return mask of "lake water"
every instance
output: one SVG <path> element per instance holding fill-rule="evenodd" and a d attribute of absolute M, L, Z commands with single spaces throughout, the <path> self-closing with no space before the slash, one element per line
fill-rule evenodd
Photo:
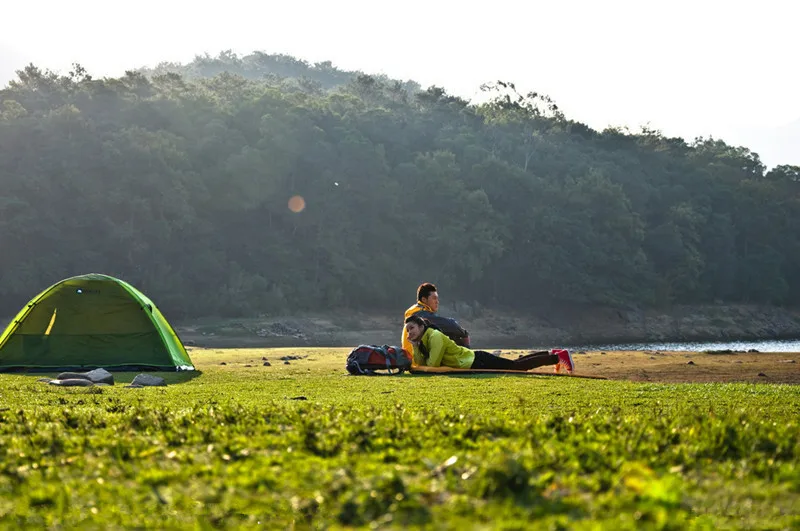
<path fill-rule="evenodd" d="M 614 351 L 684 351 L 699 352 L 713 350 L 729 350 L 741 352 L 746 352 L 752 349 L 762 352 L 800 352 L 800 338 L 790 340 L 770 340 L 736 341 L 694 342 L 664 342 L 642 343 L 608 344 L 579 345 L 570 347 L 571 350 Z"/>

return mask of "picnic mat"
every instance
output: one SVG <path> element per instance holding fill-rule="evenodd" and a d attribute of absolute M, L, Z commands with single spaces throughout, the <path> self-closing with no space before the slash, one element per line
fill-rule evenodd
<path fill-rule="evenodd" d="M 500 374 L 523 375 L 548 376 L 607 380 L 607 377 L 582 374 L 574 374 L 570 375 L 565 373 L 545 372 L 510 370 L 488 369 L 460 369 L 440 366 L 440 367 L 417 366 L 410 369 L 410 373 L 431 375 L 442 374 L 453 375 L 486 374 Z"/>

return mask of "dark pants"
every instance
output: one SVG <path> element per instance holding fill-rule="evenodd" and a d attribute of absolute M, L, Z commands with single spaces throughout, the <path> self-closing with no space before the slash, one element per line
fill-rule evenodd
<path fill-rule="evenodd" d="M 503 358 L 485 351 L 474 350 L 475 358 L 470 368 L 475 369 L 516 370 L 524 371 L 547 365 L 555 365 L 559 360 L 557 355 L 550 353 L 546 351 L 530 354 L 514 360 Z"/>

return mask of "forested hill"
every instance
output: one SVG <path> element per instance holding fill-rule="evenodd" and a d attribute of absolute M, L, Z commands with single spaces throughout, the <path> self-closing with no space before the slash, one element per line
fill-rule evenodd
<path fill-rule="evenodd" d="M 328 90 L 350 83 L 364 73 L 359 71 L 345 71 L 336 67 L 329 61 L 311 64 L 304 60 L 282 54 L 268 54 L 258 51 L 242 57 L 230 51 L 223 51 L 216 58 L 207 54 L 196 56 L 194 60 L 187 64 L 164 62 L 153 68 L 141 68 L 135 71 L 149 78 L 169 74 L 177 74 L 184 78 L 194 80 L 213 77 L 225 73 L 243 77 L 250 80 L 266 80 L 277 81 L 283 79 L 292 79 L 308 88 Z M 400 81 L 391 79 L 384 75 L 372 76 L 378 82 L 397 84 L 410 92 L 419 92 L 421 88 L 419 84 L 413 81 Z"/>
<path fill-rule="evenodd" d="M 435 281 L 449 298 L 527 309 L 560 302 L 612 305 L 724 302 L 795 303 L 800 302 L 800 167 L 779 166 L 767 171 L 754 152 L 713 139 L 666 138 L 656 131 L 594 130 L 567 116 L 545 95 L 519 94 L 510 83 L 487 85 L 487 102 L 475 106 L 436 87 L 418 91 L 417 85 L 264 54 L 245 57 L 225 54 L 146 72 L 130 72 L 118 79 L 94 79 L 78 65 L 68 75 L 58 75 L 29 66 L 0 93 L 0 314 L 12 314 L 34 294 L 64 277 L 95 271 L 122 277 L 148 293 L 170 316 L 237 315 L 346 308 L 402 310 L 420 281 Z"/>

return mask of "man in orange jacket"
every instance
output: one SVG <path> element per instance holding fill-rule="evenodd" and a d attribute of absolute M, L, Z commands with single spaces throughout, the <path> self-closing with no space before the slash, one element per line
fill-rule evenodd
<path fill-rule="evenodd" d="M 435 285 L 431 283 L 423 283 L 417 289 L 417 302 L 406 310 L 404 316 L 404 323 L 409 316 L 417 314 L 421 317 L 429 321 L 446 335 L 455 341 L 459 346 L 470 347 L 469 336 L 468 332 L 464 329 L 453 319 L 445 318 L 436 314 L 439 307 L 439 297 L 437 289 Z M 410 358 L 413 353 L 413 346 L 408 337 L 408 332 L 404 326 L 402 334 L 402 347 L 408 354 Z"/>

